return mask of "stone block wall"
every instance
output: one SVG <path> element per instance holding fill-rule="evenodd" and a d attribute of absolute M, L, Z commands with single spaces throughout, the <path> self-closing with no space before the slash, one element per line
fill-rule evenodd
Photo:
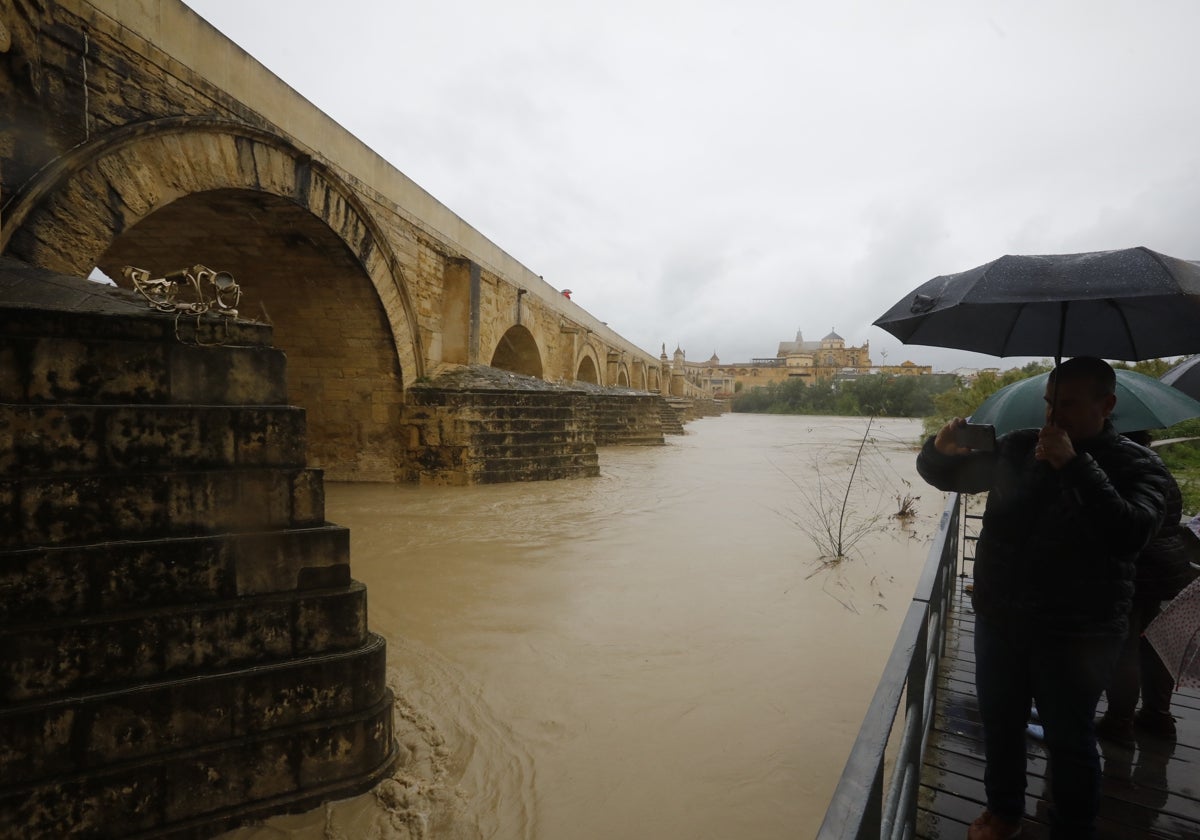
<path fill-rule="evenodd" d="M 409 389 L 399 426 L 409 480 L 427 484 L 463 485 L 594 476 L 599 475 L 595 421 L 586 393 L 484 366 L 465 366 L 451 369 L 428 383 L 420 383 Z"/>
<path fill-rule="evenodd" d="M 596 428 L 596 442 L 598 446 L 619 445 L 661 445 L 665 443 L 661 409 L 661 396 L 656 394 L 613 391 L 591 392 L 589 398 Z"/>

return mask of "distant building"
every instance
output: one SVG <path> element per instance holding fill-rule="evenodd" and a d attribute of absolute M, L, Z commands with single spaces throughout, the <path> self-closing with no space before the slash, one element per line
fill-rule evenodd
<path fill-rule="evenodd" d="M 987 372 L 999 375 L 1000 369 L 996 367 L 982 368 L 970 368 L 960 367 L 950 372 L 967 385 L 973 384 L 980 374 Z"/>
<path fill-rule="evenodd" d="M 683 365 L 687 379 L 705 392 L 718 396 L 730 396 L 739 390 L 763 386 L 769 383 L 797 379 L 808 384 L 821 380 L 844 380 L 877 373 L 892 375 L 918 375 L 932 373 L 932 366 L 920 366 L 908 360 L 899 365 L 875 366 L 871 362 L 868 341 L 860 346 L 846 346 L 845 339 L 833 331 L 818 341 L 806 341 L 798 330 L 794 341 L 780 341 L 775 357 L 758 358 L 733 364 L 722 364 L 716 352 L 706 362 L 688 362 L 678 350 L 676 360 Z"/>

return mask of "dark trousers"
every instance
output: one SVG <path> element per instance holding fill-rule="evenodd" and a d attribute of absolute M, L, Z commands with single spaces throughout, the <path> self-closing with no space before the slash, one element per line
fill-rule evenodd
<path fill-rule="evenodd" d="M 1111 684 L 1107 687 L 1108 711 L 1110 715 L 1131 719 L 1141 696 L 1143 710 L 1147 712 L 1169 714 L 1174 684 L 1173 679 L 1151 644 L 1141 636 L 1147 626 L 1161 611 L 1161 601 L 1135 598 L 1130 616 L 1130 632 L 1122 647 Z"/>
<path fill-rule="evenodd" d="M 977 616 L 975 627 L 976 689 L 984 731 L 986 807 L 1003 818 L 1016 819 L 1023 817 L 1026 780 L 1026 729 L 1032 702 L 1036 702 L 1050 758 L 1051 820 L 1052 838 L 1092 838 L 1099 805 L 1101 768 L 1093 724 L 1098 699 L 1110 680 L 1123 639 L 1117 636 L 1069 637 L 1036 634 L 1023 622 L 1000 624 Z"/>

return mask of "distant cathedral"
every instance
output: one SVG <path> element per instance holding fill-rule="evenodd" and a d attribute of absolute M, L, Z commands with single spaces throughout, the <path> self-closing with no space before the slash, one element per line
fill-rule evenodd
<path fill-rule="evenodd" d="M 833 330 L 819 341 L 804 341 L 801 330 L 797 332 L 795 340 L 791 342 L 784 341 L 779 343 L 776 359 L 784 359 L 787 367 L 821 368 L 823 374 L 832 375 L 835 370 L 850 369 L 865 372 L 871 365 L 869 354 L 869 342 L 864 343 L 861 347 L 846 347 L 844 339 Z"/>
<path fill-rule="evenodd" d="M 707 361 L 699 363 L 686 361 L 682 350 L 676 349 L 675 364 L 682 365 L 689 380 L 708 393 L 727 396 L 745 388 L 759 387 L 774 382 L 797 379 L 810 384 L 819 380 L 844 380 L 874 373 L 897 375 L 930 374 L 931 366 L 918 366 L 908 360 L 900 365 L 877 367 L 871 363 L 869 343 L 847 347 L 844 338 L 832 331 L 819 341 L 805 341 L 799 330 L 794 341 L 780 341 L 775 357 L 758 358 L 734 364 L 722 364 L 715 352 Z"/>

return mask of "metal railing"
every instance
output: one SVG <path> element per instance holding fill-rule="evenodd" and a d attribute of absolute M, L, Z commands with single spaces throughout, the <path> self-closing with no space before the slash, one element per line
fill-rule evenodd
<path fill-rule="evenodd" d="M 858 736 L 854 744 L 817 836 L 818 840 L 904 840 L 913 836 L 917 817 L 917 800 L 925 746 L 934 715 L 938 664 L 944 646 L 946 617 L 960 555 L 961 525 L 961 496 L 952 492 L 947 501 L 930 554 Z M 886 757 L 902 696 L 906 699 L 902 733 L 895 755 L 895 765 L 885 790 Z"/>

